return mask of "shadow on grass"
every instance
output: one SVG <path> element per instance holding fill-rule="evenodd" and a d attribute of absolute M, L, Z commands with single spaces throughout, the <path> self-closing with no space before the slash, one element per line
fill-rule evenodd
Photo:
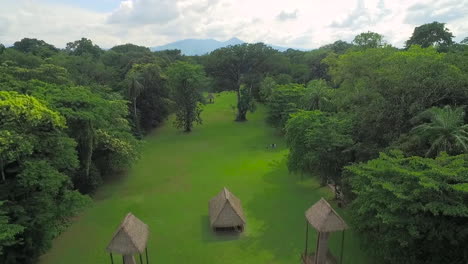
<path fill-rule="evenodd" d="M 216 232 L 211 228 L 210 223 L 209 217 L 208 215 L 205 215 L 201 216 L 201 227 L 202 241 L 209 243 L 214 243 L 231 241 L 240 239 L 241 235 L 241 233 L 235 232 Z"/>

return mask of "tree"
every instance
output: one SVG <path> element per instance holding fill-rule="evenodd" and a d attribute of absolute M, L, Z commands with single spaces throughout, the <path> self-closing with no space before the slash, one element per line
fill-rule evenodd
<path fill-rule="evenodd" d="M 356 160 L 363 161 L 375 158 L 378 154 L 398 140 L 402 134 L 409 133 L 412 128 L 410 120 L 423 111 L 434 106 L 453 105 L 463 105 L 468 97 L 468 90 L 464 88 L 467 84 L 467 80 L 463 72 L 448 61 L 445 54 L 437 52 L 434 48 L 424 49 L 415 45 L 407 51 L 399 51 L 392 48 L 371 49 L 349 52 L 338 57 L 326 58 L 330 66 L 330 73 L 334 82 L 339 88 L 335 90 L 336 96 L 333 97 L 333 104 L 337 107 L 337 111 L 349 113 L 355 124 L 353 138 L 360 143 L 355 146 Z"/>
<path fill-rule="evenodd" d="M 9 218 L 4 208 L 4 202 L 0 202 L 0 256 L 4 255 L 3 254 L 3 248 L 6 247 L 14 245 L 20 242 L 16 237 L 24 231 L 24 227 L 20 225 L 10 223 L 11 220 Z"/>
<path fill-rule="evenodd" d="M 132 111 L 135 127 L 137 132 L 140 132 L 139 117 L 138 118 L 137 105 L 137 99 L 145 88 L 141 83 L 142 82 L 142 78 L 141 77 L 137 71 L 134 70 L 127 73 L 125 81 L 126 81 L 127 89 L 127 96 L 132 103 L 133 107 Z"/>
<path fill-rule="evenodd" d="M 129 72 L 128 72 L 125 80 L 127 88 L 126 94 L 128 99 L 132 102 L 132 113 L 137 133 L 141 133 L 142 128 L 144 132 L 148 132 L 165 120 L 169 113 L 169 108 L 172 103 L 169 98 L 169 90 L 166 84 L 166 81 L 158 64 L 134 64 Z"/>
<path fill-rule="evenodd" d="M 268 76 L 264 78 L 260 85 L 260 97 L 262 101 L 268 101 L 270 97 L 277 85 L 274 79 L 273 78 Z"/>
<path fill-rule="evenodd" d="M 200 115 L 202 111 L 202 106 L 200 102 L 203 100 L 200 90 L 204 82 L 205 75 L 201 66 L 179 61 L 173 64 L 168 68 L 167 73 L 168 79 L 176 109 L 176 117 L 175 124 L 177 128 L 183 128 L 185 132 L 191 132 L 194 122 L 201 124 L 202 120 Z"/>
<path fill-rule="evenodd" d="M 6 49 L 4 45 L 0 43 L 0 55 L 3 54 L 4 50 Z"/>
<path fill-rule="evenodd" d="M 268 98 L 267 105 L 268 106 L 267 121 L 274 126 L 283 129 L 291 114 L 295 113 L 301 109 L 301 102 L 306 92 L 304 85 L 298 84 L 287 84 L 285 85 L 277 85 Z"/>
<path fill-rule="evenodd" d="M 346 42 L 347 41 L 338 40 L 331 44 L 325 45 L 320 48 L 323 49 L 330 49 L 335 53 L 339 54 L 343 54 L 349 49 L 353 47 L 353 44 Z"/>
<path fill-rule="evenodd" d="M 249 89 L 248 91 L 251 93 L 253 86 L 252 80 L 261 79 L 254 75 L 261 75 L 267 71 L 267 59 L 272 55 L 276 53 L 272 48 L 262 43 L 257 43 L 255 44 L 245 44 L 226 47 L 218 49 L 212 52 L 207 59 L 206 66 L 207 72 L 215 78 L 217 85 L 221 86 L 225 86 L 227 90 L 235 90 L 237 94 L 237 109 L 238 111 L 236 121 L 247 121 L 246 116 L 248 108 L 245 108 L 246 104 L 240 102 L 243 100 L 244 102 L 246 97 L 241 98 L 241 84 L 245 84 Z M 246 94 L 244 89 L 244 95 Z"/>
<path fill-rule="evenodd" d="M 58 49 L 52 45 L 45 42 L 45 41 L 32 38 L 24 38 L 20 41 L 18 41 L 13 44 L 13 48 L 24 53 L 31 53 L 35 55 L 39 56 L 43 58 L 50 57 L 58 52 Z"/>
<path fill-rule="evenodd" d="M 332 100 L 331 102 L 333 91 L 327 84 L 324 80 L 320 79 L 321 80 L 314 80 L 309 82 L 306 90 L 305 95 L 302 99 L 302 109 L 307 110 L 315 110 L 326 111 L 332 109 Z"/>
<path fill-rule="evenodd" d="M 418 157 L 406 157 L 399 151 L 395 151 L 388 154 L 381 153 L 379 158 L 366 163 L 356 164 L 345 168 L 344 177 L 351 187 L 355 197 L 350 209 L 354 228 L 360 232 L 370 251 L 382 259 L 384 263 L 406 263 L 410 264 L 423 263 L 427 264 L 446 263 L 467 263 L 468 259 L 466 248 L 468 237 L 466 222 L 468 218 L 468 155 L 450 156 L 444 154 L 434 159 Z"/>
<path fill-rule="evenodd" d="M 361 33 L 354 38 L 353 43 L 355 45 L 362 48 L 379 48 L 385 46 L 386 42 L 385 44 L 384 38 L 383 36 L 379 34 L 374 32 L 368 31 L 369 32 L 365 32 Z"/>
<path fill-rule="evenodd" d="M 412 132 L 422 139 L 424 141 L 430 143 L 430 148 L 426 151 L 426 156 L 434 156 L 438 155 L 442 152 L 446 152 L 453 155 L 468 153 L 468 124 L 464 124 L 464 119 L 465 113 L 461 107 L 457 108 L 453 108 L 450 106 L 446 106 L 443 108 L 433 107 L 423 112 L 415 118 L 415 121 L 428 120 L 431 122 L 426 122 L 413 128 Z"/>
<path fill-rule="evenodd" d="M 462 44 L 467 45 L 468 43 L 468 37 L 465 37 L 461 42 L 460 40 L 460 44 Z"/>
<path fill-rule="evenodd" d="M 103 52 L 99 46 L 94 44 L 91 40 L 86 38 L 82 38 L 82 39 L 67 43 L 65 50 L 70 54 L 76 56 L 82 56 L 86 54 L 90 55 L 95 58 L 98 58 L 102 53 Z"/>
<path fill-rule="evenodd" d="M 9 264 L 20 263 L 34 263 L 39 255 L 50 247 L 52 239 L 62 231 L 71 216 L 75 215 L 78 209 L 82 207 L 87 203 L 88 199 L 72 189 L 72 185 L 67 174 L 72 172 L 78 165 L 75 149 L 76 143 L 62 132 L 65 127 L 65 119 L 56 112 L 51 110 L 34 98 L 14 92 L 0 91 L 0 150 L 1 168 L 4 179 L 0 184 L 0 200 L 5 205 L 11 205 L 4 209 L 0 209 L 4 223 L 6 215 L 10 232 L 0 234 L 0 238 L 6 239 L 0 259 L 1 263 Z"/>
<path fill-rule="evenodd" d="M 323 186 L 330 180 L 339 186 L 341 183 L 341 168 L 351 160 L 350 148 L 354 143 L 350 134 L 351 130 L 351 120 L 345 117 L 327 114 L 317 110 L 315 111 L 301 111 L 292 115 L 286 124 L 286 140 L 290 148 L 290 152 L 288 156 L 288 167 L 290 171 L 305 173 L 317 173 Z"/>
<path fill-rule="evenodd" d="M 422 25 L 415 28 L 413 33 L 410 39 L 406 41 L 406 49 L 414 45 L 419 45 L 424 48 L 428 47 L 433 46 L 437 47 L 440 51 L 445 51 L 449 46 L 453 44 L 453 34 L 445 27 L 445 23 L 434 22 Z"/>

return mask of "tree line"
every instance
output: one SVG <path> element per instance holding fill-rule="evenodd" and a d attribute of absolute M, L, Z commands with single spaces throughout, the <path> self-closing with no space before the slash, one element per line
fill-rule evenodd
<path fill-rule="evenodd" d="M 89 195 L 106 179 L 111 179 L 122 173 L 138 158 L 143 136 L 164 122 L 170 113 L 176 113 L 176 126 L 189 133 L 194 122 L 201 122 L 200 114 L 204 100 L 201 94 L 208 84 L 206 75 L 201 66 L 192 63 L 178 51 L 151 52 L 148 48 L 129 44 L 117 46 L 105 51 L 86 38 L 68 43 L 65 49 L 59 49 L 41 40 L 25 38 L 6 48 L 2 45 L 0 52 L 0 262 L 5 264 L 18 263 L 32 263 L 50 247 L 52 240 L 69 224 L 69 219 L 90 202 Z"/>
<path fill-rule="evenodd" d="M 336 42 L 311 52 L 317 54 L 316 64 L 309 65 L 308 78 L 295 78 L 292 69 L 287 78 L 271 72 L 265 75 L 258 85 L 259 92 L 258 97 L 268 105 L 268 122 L 282 131 L 290 149 L 288 160 L 289 170 L 319 178 L 322 185 L 333 184 L 338 199 L 349 206 L 354 228 L 361 233 L 370 254 L 383 263 L 467 263 L 468 259 L 468 159 L 468 119 L 465 113 L 468 109 L 468 38 L 458 44 L 453 42 L 453 35 L 441 23 L 434 22 L 416 28 L 402 50 L 386 44 L 383 36 L 373 32 L 366 32 L 359 35 L 349 44 Z M 310 53 L 302 55 L 305 62 Z"/>
<path fill-rule="evenodd" d="M 279 52 L 262 43 L 236 45 L 219 49 L 202 56 L 184 56 L 177 50 L 152 52 L 147 48 L 131 44 L 119 45 L 105 51 L 86 38 L 68 43 L 63 50 L 41 40 L 25 38 L 10 47 L 0 46 L 0 263 L 32 263 L 49 248 L 52 240 L 67 226 L 69 219 L 91 201 L 86 194 L 92 193 L 103 181 L 121 173 L 138 158 L 143 137 L 166 120 L 171 113 L 175 114 L 174 125 L 188 133 L 200 122 L 205 100 L 203 92 L 236 91 L 237 97 L 235 121 L 244 122 L 257 103 L 264 103 L 268 108 L 267 121 L 283 133 L 290 149 L 288 164 L 290 170 L 319 178 L 323 185 L 331 183 L 336 187 L 338 196 L 350 205 L 355 228 L 369 241 L 370 251 L 383 261 L 411 263 L 466 263 L 468 254 L 464 247 L 468 238 L 465 222 L 468 216 L 468 163 L 467 148 L 468 142 L 466 108 L 468 104 L 468 38 L 459 43 L 453 42 L 453 36 L 443 23 L 434 22 L 417 27 L 403 49 L 398 49 L 386 43 L 383 35 L 373 32 L 360 33 L 351 43 L 340 40 L 311 51 L 290 50 Z"/>

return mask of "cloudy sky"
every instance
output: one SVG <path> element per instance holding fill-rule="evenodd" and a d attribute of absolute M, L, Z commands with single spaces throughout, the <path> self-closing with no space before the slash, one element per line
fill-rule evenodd
<path fill-rule="evenodd" d="M 340 39 L 350 41 L 355 35 L 368 30 L 383 34 L 389 43 L 400 47 L 410 36 L 415 26 L 436 21 L 445 22 L 458 41 L 468 36 L 468 0 L 97 0 L 96 0 L 0 0 L 0 42 L 9 45 L 24 37 L 37 38 L 63 48 L 66 43 L 83 37 L 89 38 L 102 47 L 107 48 L 120 44 L 131 43 L 147 46 L 156 46 L 187 38 L 212 38 L 223 41 L 235 37 L 248 42 L 262 42 L 282 46 L 311 49 Z"/>

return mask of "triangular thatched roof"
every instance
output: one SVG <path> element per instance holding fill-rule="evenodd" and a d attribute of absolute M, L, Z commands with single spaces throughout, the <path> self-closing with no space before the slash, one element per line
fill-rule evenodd
<path fill-rule="evenodd" d="M 324 198 L 322 198 L 306 211 L 305 214 L 306 218 L 311 225 L 319 232 L 332 232 L 344 230 L 348 228 L 347 224 L 345 222 L 331 206 Z"/>
<path fill-rule="evenodd" d="M 149 234 L 149 229 L 147 225 L 130 213 L 128 213 L 114 234 L 110 242 L 106 248 L 108 252 L 116 253 L 124 255 L 131 255 L 144 252 L 146 247 Z"/>
<path fill-rule="evenodd" d="M 231 227 L 244 225 L 246 223 L 245 218 L 241 204 L 241 201 L 225 188 L 221 192 L 210 200 L 209 205 L 210 222 L 213 227 Z"/>

